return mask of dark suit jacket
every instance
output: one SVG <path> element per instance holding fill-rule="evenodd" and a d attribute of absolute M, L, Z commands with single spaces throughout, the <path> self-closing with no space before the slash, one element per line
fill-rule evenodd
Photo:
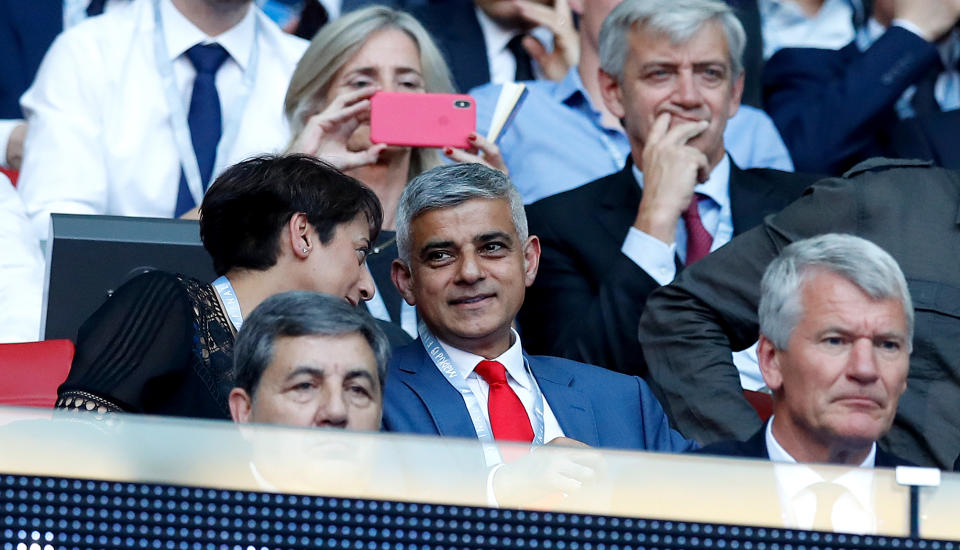
<path fill-rule="evenodd" d="M 19 98 L 31 84 L 42 60 L 51 43 L 63 27 L 63 2 L 59 0 L 38 0 L 34 1 L 12 0 L 0 0 L 0 58 L 3 64 L 3 69 L 0 73 L 0 119 L 17 119 L 23 116 L 19 106 Z"/>
<path fill-rule="evenodd" d="M 694 444 L 671 429 L 660 405 L 642 380 L 567 360 L 550 357 L 526 356 L 537 383 L 566 437 L 572 438 L 592 446 L 641 450 L 680 452 L 691 449 Z M 396 352 L 389 365 L 384 397 L 383 425 L 386 431 L 460 437 L 476 438 L 476 432 L 460 393 L 447 381 L 426 353 L 419 340 Z"/>
<path fill-rule="evenodd" d="M 873 241 L 896 258 L 907 279 L 915 311 L 915 330 L 907 390 L 901 398 L 893 427 L 880 442 L 886 449 L 914 463 L 949 468 L 960 451 L 960 243 L 960 173 L 927 166 L 918 161 L 874 160 L 861 164 L 844 177 L 824 180 L 810 187 L 803 197 L 758 227 L 732 240 L 724 247 L 683 271 L 672 284 L 659 289 L 650 296 L 640 324 L 640 339 L 654 389 L 675 425 L 686 435 L 707 444 L 718 440 L 747 438 L 760 427 L 760 419 L 744 398 L 730 351 L 744 349 L 758 339 L 759 282 L 768 263 L 790 242 L 828 232 L 850 233 Z"/>
<path fill-rule="evenodd" d="M 543 199 L 527 207 L 530 233 L 541 237 L 542 249 L 539 272 L 520 313 L 520 321 L 526 346 L 531 352 L 561 356 L 631 374 L 644 376 L 646 372 L 637 338 L 639 319 L 648 295 L 660 285 L 620 251 L 624 239 L 635 218 L 642 194 L 632 173 L 630 159 L 623 170 L 572 190 Z M 815 177 L 765 169 L 743 171 L 731 163 L 730 191 L 734 236 L 760 224 L 766 215 L 777 212 L 799 196 Z"/>
<path fill-rule="evenodd" d="M 409 10 L 423 25 L 431 35 L 447 62 L 458 90 L 465 93 L 472 88 L 490 82 L 490 71 L 484 37 L 474 9 L 474 3 L 469 0 L 446 0 L 413 7 Z"/>
<path fill-rule="evenodd" d="M 714 443 L 693 451 L 695 453 L 711 455 L 769 459 L 765 438 L 766 424 L 765 426 L 747 440 L 743 441 L 730 440 Z M 914 464 L 884 451 L 878 445 L 875 460 L 875 467 L 893 468 L 897 466 L 914 466 Z"/>
<path fill-rule="evenodd" d="M 864 53 L 853 43 L 839 50 L 804 48 L 784 48 L 767 61 L 764 71 L 764 107 L 777 126 L 790 152 L 797 170 L 837 175 L 864 158 L 884 153 L 890 156 L 927 158 L 947 167 L 960 168 L 960 150 L 956 146 L 956 136 L 960 130 L 960 115 L 951 115 L 952 120 L 940 121 L 940 116 L 925 117 L 901 127 L 893 107 L 905 90 L 939 66 L 939 54 L 934 46 L 904 28 L 892 27 Z"/>

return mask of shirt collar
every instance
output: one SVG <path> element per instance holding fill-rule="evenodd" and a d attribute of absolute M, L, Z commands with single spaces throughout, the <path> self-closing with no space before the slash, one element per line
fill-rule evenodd
<path fill-rule="evenodd" d="M 506 49 L 507 45 L 512 38 L 521 33 L 514 29 L 509 29 L 501 25 L 488 16 L 480 7 L 474 7 L 476 16 L 481 28 L 487 50 L 492 56 Z"/>
<path fill-rule="evenodd" d="M 217 43 L 223 46 L 233 60 L 245 71 L 248 62 L 255 37 L 256 20 L 258 8 L 251 3 L 244 18 L 232 28 L 216 37 L 209 37 L 188 19 L 168 0 L 161 2 L 161 16 L 163 20 L 163 29 L 167 50 L 171 60 L 178 58 L 194 45 L 202 43 Z"/>
<path fill-rule="evenodd" d="M 529 377 L 525 375 L 525 369 L 521 343 L 518 333 L 511 328 L 513 343 L 507 351 L 493 359 L 503 364 L 508 374 L 523 387 L 529 389 L 530 382 Z M 479 362 L 485 360 L 484 357 L 456 348 L 438 339 L 441 346 L 447 354 L 460 376 L 465 380 L 471 375 Z"/>
<path fill-rule="evenodd" d="M 587 92 L 579 74 L 579 65 L 574 65 L 568 71 L 564 78 L 554 89 L 554 98 L 561 102 L 565 103 L 569 102 L 572 98 L 578 94 L 585 98 L 588 98 Z"/>
<path fill-rule="evenodd" d="M 772 432 L 773 416 L 768 420 L 765 430 L 765 438 L 768 455 L 771 461 L 789 463 L 798 463 L 798 461 L 783 448 L 776 439 Z M 873 468 L 875 465 L 877 445 L 874 442 L 869 453 L 859 466 L 862 468 Z"/>
<path fill-rule="evenodd" d="M 729 191 L 730 165 L 729 155 L 725 153 L 720 162 L 715 166 L 706 182 L 696 185 L 694 189 L 695 193 L 702 194 L 708 197 L 722 207 L 730 202 L 729 197 Z M 639 168 L 634 164 L 632 164 L 632 172 L 637 182 L 641 189 L 643 188 L 643 175 Z"/>

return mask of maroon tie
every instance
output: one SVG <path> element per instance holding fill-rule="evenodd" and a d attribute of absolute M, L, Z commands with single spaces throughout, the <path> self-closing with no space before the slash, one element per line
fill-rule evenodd
<path fill-rule="evenodd" d="M 488 410 L 491 426 L 495 440 L 500 440 L 532 442 L 534 436 L 530 421 L 525 409 L 519 398 L 507 382 L 505 368 L 500 362 L 483 360 L 477 364 L 475 371 L 489 384 L 488 405 Z"/>
<path fill-rule="evenodd" d="M 687 232 L 686 265 L 690 265 L 708 254 L 712 245 L 713 238 L 703 225 L 699 213 L 698 205 L 700 201 L 709 198 L 697 192 L 686 210 L 682 215 Z"/>

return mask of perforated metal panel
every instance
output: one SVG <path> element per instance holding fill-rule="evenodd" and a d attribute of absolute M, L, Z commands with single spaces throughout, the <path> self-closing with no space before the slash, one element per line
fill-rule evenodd
<path fill-rule="evenodd" d="M 511 548 L 555 550 L 616 550 L 656 548 L 696 548 L 734 550 L 807 550 L 853 548 L 921 550 L 960 550 L 959 543 L 681 522 L 354 499 L 303 496 L 133 483 L 109 482 L 0 474 L 0 548 L 7 550 L 87 549 L 92 548 L 195 549 L 328 548 L 386 550 Z"/>

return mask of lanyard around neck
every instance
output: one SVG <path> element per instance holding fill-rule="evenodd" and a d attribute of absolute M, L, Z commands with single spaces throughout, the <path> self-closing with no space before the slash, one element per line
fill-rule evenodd
<path fill-rule="evenodd" d="M 217 293 L 226 311 L 227 316 L 238 333 L 243 325 L 243 318 L 238 299 L 230 281 L 224 276 L 219 276 L 211 285 Z"/>
<path fill-rule="evenodd" d="M 462 396 L 466 405 L 479 440 L 484 443 L 493 443 L 494 439 L 489 421 L 484 415 L 480 401 L 474 394 L 467 383 L 460 375 L 449 356 L 421 318 L 418 324 L 418 330 L 421 341 L 428 355 L 446 379 Z M 531 423 L 534 433 L 533 445 L 542 445 L 544 441 L 544 413 L 543 396 L 534 378 L 525 357 L 524 365 L 531 380 L 532 391 L 534 395 L 533 417 Z M 488 464 L 499 462 L 499 456 L 494 457 L 489 455 L 498 452 L 496 445 L 485 445 L 485 453 Z"/>
<path fill-rule="evenodd" d="M 204 190 L 196 154 L 193 148 L 187 114 L 184 108 L 181 92 L 177 86 L 172 63 L 165 41 L 160 0 L 154 0 L 154 54 L 159 74 L 163 85 L 165 98 L 169 108 L 174 139 L 187 185 L 195 204 L 200 205 L 202 201 Z M 255 18 L 254 35 L 249 58 L 243 77 L 240 93 L 235 108 L 223 114 L 223 131 L 218 144 L 212 177 L 221 172 L 225 167 L 226 160 L 237 138 L 241 122 L 254 85 L 259 59 L 259 36 L 262 31 L 259 18 Z M 248 9 L 257 9 L 254 5 Z"/>

